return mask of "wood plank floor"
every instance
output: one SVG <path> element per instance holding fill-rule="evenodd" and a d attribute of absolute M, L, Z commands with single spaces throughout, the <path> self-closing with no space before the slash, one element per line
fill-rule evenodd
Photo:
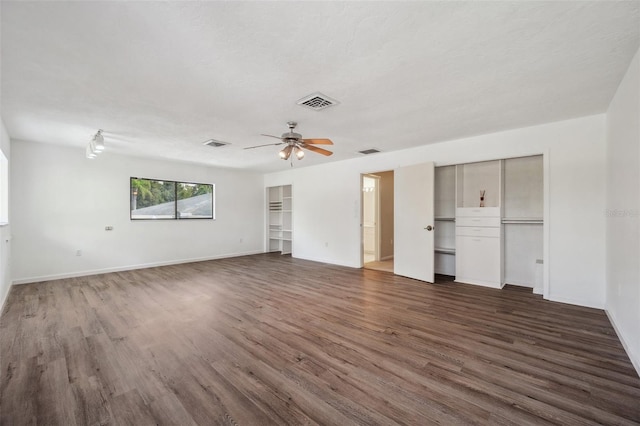
<path fill-rule="evenodd" d="M 214 424 L 249 425 L 320 424 L 324 425 L 529 424 L 638 424 L 640 420 L 640 381 L 603 311 L 544 301 L 527 290 L 514 287 L 496 290 L 442 281 L 431 285 L 377 271 L 352 269 L 300 260 L 274 254 L 267 254 L 14 286 L 0 320 L 0 424 L 5 425 L 210 425 Z"/>

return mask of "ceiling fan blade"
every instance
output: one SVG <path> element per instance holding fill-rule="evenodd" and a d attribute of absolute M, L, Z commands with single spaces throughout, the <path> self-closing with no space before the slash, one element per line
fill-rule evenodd
<path fill-rule="evenodd" d="M 269 135 L 265 134 L 261 134 L 261 136 L 271 137 L 274 138 L 279 139 L 281 140 L 282 138 L 278 136 Z"/>
<path fill-rule="evenodd" d="M 333 145 L 333 143 L 331 140 L 327 139 L 302 139 L 302 143 L 303 142 L 307 144 L 324 145 Z"/>
<path fill-rule="evenodd" d="M 243 148 L 246 150 L 247 149 L 260 148 L 258 147 L 272 146 L 284 144 L 286 142 L 279 142 L 281 143 L 276 143 L 260 145 L 248 147 Z"/>
<path fill-rule="evenodd" d="M 333 153 L 330 151 L 311 145 L 309 145 L 302 143 L 304 144 L 299 144 L 303 147 L 301 148 L 307 149 L 310 151 L 318 153 L 327 156 L 331 156 Z"/>

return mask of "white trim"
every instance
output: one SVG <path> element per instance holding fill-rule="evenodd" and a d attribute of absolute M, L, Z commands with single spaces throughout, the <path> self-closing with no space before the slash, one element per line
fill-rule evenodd
<path fill-rule="evenodd" d="M 640 359 L 635 359 L 634 355 L 630 349 L 631 348 L 626 341 L 623 334 L 616 324 L 615 317 L 613 313 L 605 309 L 605 312 L 611 323 L 620 341 L 628 356 L 638 375 L 640 375 Z"/>
<path fill-rule="evenodd" d="M 312 257 L 308 257 L 295 255 L 296 256 L 292 255 L 292 257 L 298 259 L 311 261 L 331 265 L 342 266 L 350 268 L 359 269 L 363 268 L 363 265 L 356 265 L 345 263 L 337 263 L 335 260 L 331 259 L 331 260 Z"/>
<path fill-rule="evenodd" d="M 528 288 L 533 290 L 535 287 L 535 286 L 529 283 L 517 282 L 511 280 L 508 282 L 503 283 L 503 288 L 505 284 L 506 285 L 510 285 L 524 288 Z"/>
<path fill-rule="evenodd" d="M 554 302 L 562 303 L 584 307 L 597 309 L 604 310 L 604 306 L 599 304 L 595 304 L 585 301 L 562 297 L 553 296 L 548 298 L 545 295 L 544 299 Z"/>
<path fill-rule="evenodd" d="M 141 264 L 91 270 L 35 277 L 23 278 L 12 281 L 11 285 L 18 285 L 69 278 L 125 271 L 173 265 L 206 261 L 227 258 L 244 256 L 265 253 L 264 251 L 250 251 L 246 252 L 232 253 L 206 257 L 157 262 Z"/>
<path fill-rule="evenodd" d="M 498 284 L 491 281 L 479 280 L 471 278 L 460 277 L 456 276 L 454 282 L 462 284 L 468 284 L 481 286 L 489 288 L 498 289 L 502 289 L 505 284 L 503 283 Z"/>
<path fill-rule="evenodd" d="M 550 192 L 550 173 L 551 169 L 550 162 L 550 149 L 548 148 L 543 150 L 543 236 L 543 259 L 542 294 L 544 299 L 549 299 L 551 286 L 550 277 L 550 241 L 551 235 Z M 534 289 L 534 293 L 538 294 L 539 289 Z"/>
<path fill-rule="evenodd" d="M 13 285 L 13 283 L 10 283 L 6 293 L 2 296 L 3 298 L 0 302 L 0 316 L 4 313 L 4 309 Z"/>

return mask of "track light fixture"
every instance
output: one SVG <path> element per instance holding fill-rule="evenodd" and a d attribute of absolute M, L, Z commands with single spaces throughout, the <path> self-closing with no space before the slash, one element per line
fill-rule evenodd
<path fill-rule="evenodd" d="M 104 140 L 102 133 L 103 132 L 100 128 L 88 145 L 86 149 L 86 158 L 93 159 L 97 157 L 97 155 L 104 151 L 105 147 Z"/>

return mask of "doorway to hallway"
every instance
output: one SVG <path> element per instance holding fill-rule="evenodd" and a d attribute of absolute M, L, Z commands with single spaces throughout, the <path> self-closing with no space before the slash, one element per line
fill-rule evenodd
<path fill-rule="evenodd" d="M 363 268 L 393 272 L 394 200 L 394 192 L 393 171 L 384 171 L 361 175 L 362 202 L 361 221 L 362 239 L 361 243 L 362 253 L 361 252 Z"/>

